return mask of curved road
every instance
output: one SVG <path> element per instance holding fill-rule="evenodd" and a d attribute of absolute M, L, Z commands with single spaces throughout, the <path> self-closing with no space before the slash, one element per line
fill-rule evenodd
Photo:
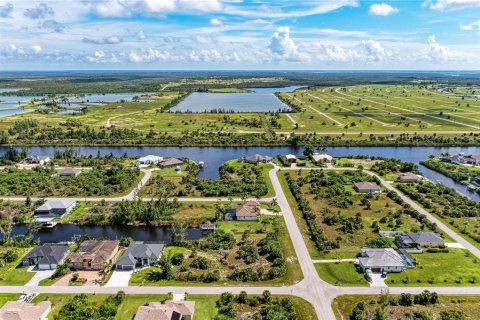
<path fill-rule="evenodd" d="M 220 286 L 215 287 L 209 286 L 200 287 L 196 286 L 182 287 L 105 287 L 92 286 L 70 287 L 34 286 L 30 287 L 20 286 L 0 286 L 0 292 L 5 293 L 37 293 L 56 294 L 79 293 L 107 293 L 112 294 L 122 290 L 129 294 L 164 294 L 169 292 L 176 293 L 208 294 L 213 295 L 225 292 L 231 292 L 237 294 L 244 290 L 251 294 L 260 294 L 265 290 L 270 290 L 273 295 L 294 295 L 309 301 L 314 307 L 318 318 L 322 320 L 331 320 L 336 318 L 332 309 L 333 299 L 339 295 L 356 294 L 380 294 L 382 289 L 378 287 L 337 287 L 329 284 L 322 280 L 318 275 L 290 206 L 284 193 L 277 175 L 280 168 L 276 167 L 269 172 L 269 176 L 276 194 L 277 203 L 280 207 L 302 271 L 304 276 L 303 280 L 291 286 L 275 287 Z M 480 294 L 480 287 L 389 287 L 389 293 L 396 294 L 405 292 L 414 293 L 419 293 L 425 290 L 435 291 L 439 294 L 465 295 Z M 410 204 L 421 213 L 425 214 L 430 220 L 436 222 L 439 228 L 470 250 L 478 257 L 480 257 L 480 251 L 474 247 L 408 198 L 382 179 L 379 179 L 386 189 L 399 193 L 404 201 Z M 338 170 L 338 168 L 322 168 L 326 170 Z M 379 178 L 375 173 L 364 171 L 370 174 Z M 350 168 L 343 168 L 339 170 L 353 170 Z"/>

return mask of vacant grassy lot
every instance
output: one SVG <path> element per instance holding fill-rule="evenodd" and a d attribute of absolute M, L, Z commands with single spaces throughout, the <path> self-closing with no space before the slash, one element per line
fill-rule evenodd
<path fill-rule="evenodd" d="M 185 260 L 181 265 L 173 267 L 176 280 L 164 280 L 154 275 L 161 273 L 162 269 L 158 267 L 150 267 L 134 274 L 130 280 L 130 285 L 150 286 L 167 285 L 187 285 L 194 286 L 211 285 L 210 283 L 202 282 L 201 277 L 208 271 L 213 271 L 218 270 L 220 279 L 213 282 L 214 285 L 238 285 L 253 286 L 270 285 L 275 286 L 292 284 L 302 280 L 302 274 L 290 239 L 284 223 L 282 219 L 278 220 L 279 232 L 279 238 L 286 263 L 286 272 L 284 276 L 268 280 L 246 281 L 228 279 L 238 269 L 252 268 L 260 273 L 259 268 L 266 272 L 271 268 L 271 264 L 263 255 L 259 255 L 257 259 L 251 263 L 247 263 L 237 255 L 242 244 L 251 243 L 258 245 L 261 240 L 265 238 L 267 232 L 272 231 L 276 218 L 272 217 L 262 217 L 259 222 L 241 222 L 237 221 L 227 222 L 222 222 L 217 225 L 217 230 L 222 230 L 233 234 L 236 242 L 232 249 L 224 250 L 199 249 L 194 252 L 189 249 L 180 250 L 176 247 L 175 252 L 182 252 L 184 256 Z M 192 261 L 198 257 L 201 257 L 209 261 L 209 265 L 208 270 L 197 269 L 191 267 Z M 246 232 L 248 240 L 241 240 L 245 233 Z"/>
<path fill-rule="evenodd" d="M 414 254 L 413 257 L 417 261 L 417 265 L 414 269 L 409 269 L 401 273 L 389 273 L 386 282 L 390 286 L 478 286 L 480 282 L 480 261 L 472 255 L 467 250 L 457 249 L 449 249 L 449 253 L 429 253 L 425 252 L 420 254 Z"/>
<path fill-rule="evenodd" d="M 480 296 L 440 296 L 437 304 L 425 306 L 417 305 L 406 307 L 389 305 L 385 309 L 385 314 L 388 315 L 388 319 L 408 320 L 412 319 L 412 315 L 416 312 L 425 312 L 434 317 L 431 319 L 440 319 L 441 311 L 453 311 L 462 312 L 467 318 L 459 318 L 457 317 L 445 319 L 480 319 Z M 332 304 L 333 309 L 336 315 L 337 320 L 349 320 L 355 305 L 360 302 L 366 302 L 367 310 L 371 316 L 364 318 L 369 320 L 374 319 L 373 314 L 379 306 L 378 302 L 379 296 L 359 296 L 347 295 L 337 297 Z M 390 296 L 398 299 L 400 296 L 392 295 Z"/>
<path fill-rule="evenodd" d="M 7 250 L 14 250 L 17 255 L 17 259 L 11 263 L 7 263 L 2 267 L 0 269 L 0 285 L 24 285 L 34 276 L 35 272 L 27 272 L 28 267 L 21 267 L 21 263 L 23 256 L 33 248 L 21 248 L 5 247 L 0 248 L 0 254 L 3 256 Z"/>
<path fill-rule="evenodd" d="M 333 285 L 340 286 L 369 286 L 369 284 L 361 270 L 356 268 L 358 267 L 354 264 L 349 262 L 343 262 L 339 263 L 316 263 L 315 267 L 321 279 Z"/>
<path fill-rule="evenodd" d="M 310 205 L 318 223 L 329 241 L 337 242 L 339 247 L 332 250 L 327 254 L 321 253 L 316 249 L 309 237 L 307 227 L 286 183 L 283 186 L 294 212 L 310 251 L 312 258 L 316 259 L 341 258 L 354 258 L 367 241 L 377 237 L 378 230 L 401 230 L 407 232 L 420 230 L 421 224 L 415 219 L 404 213 L 402 207 L 393 201 L 384 193 L 373 195 L 360 194 L 354 191 L 352 186 L 353 182 L 362 181 L 369 181 L 371 177 L 358 171 L 320 171 L 300 172 L 291 172 L 292 177 L 301 183 L 301 192 Z M 281 181 L 284 180 L 284 173 L 280 172 Z"/>

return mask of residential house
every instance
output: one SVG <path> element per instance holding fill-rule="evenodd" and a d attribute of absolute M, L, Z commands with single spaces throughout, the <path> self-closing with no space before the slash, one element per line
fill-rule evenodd
<path fill-rule="evenodd" d="M 165 247 L 165 243 L 158 241 L 150 241 L 148 242 L 136 241 L 131 243 L 122 256 L 117 260 L 116 265 L 116 269 L 123 270 L 134 270 L 138 267 L 144 267 L 149 266 L 159 260 L 162 254 Z"/>
<path fill-rule="evenodd" d="M 175 301 L 167 300 L 164 304 L 157 302 L 151 302 L 147 305 L 140 306 L 137 311 L 134 320 L 193 320 L 195 309 L 195 301 Z"/>
<path fill-rule="evenodd" d="M 165 159 L 164 159 L 158 163 L 158 166 L 161 168 L 173 167 L 182 165 L 185 162 L 181 160 L 176 158 L 167 158 Z"/>
<path fill-rule="evenodd" d="M 354 188 L 357 192 L 362 193 L 377 193 L 381 192 L 381 190 L 380 186 L 378 186 L 376 182 L 356 182 L 358 183 L 354 183 Z"/>
<path fill-rule="evenodd" d="M 225 220 L 229 220 L 250 221 L 257 221 L 260 214 L 260 205 L 258 201 L 246 201 L 241 205 L 234 209 L 228 210 L 225 216 Z"/>
<path fill-rule="evenodd" d="M 312 161 L 316 164 L 328 163 L 329 164 L 333 163 L 333 157 L 330 155 L 326 154 L 322 154 L 314 153 L 312 156 Z"/>
<path fill-rule="evenodd" d="M 402 236 L 398 236 L 396 239 L 397 244 L 401 247 L 405 248 L 418 247 L 443 247 L 445 244 L 445 242 L 439 234 L 432 232 L 420 232 L 416 233 L 410 233 Z"/>
<path fill-rule="evenodd" d="M 45 156 L 31 155 L 24 159 L 23 162 L 27 164 L 34 164 L 43 165 L 50 161 L 51 160 L 49 156 Z"/>
<path fill-rule="evenodd" d="M 291 154 L 287 154 L 285 157 L 288 163 L 296 163 L 297 159 L 297 157 L 296 156 Z"/>
<path fill-rule="evenodd" d="M 58 176 L 63 177 L 71 177 L 78 176 L 82 171 L 82 169 L 78 168 L 65 167 L 65 168 L 58 172 Z"/>
<path fill-rule="evenodd" d="M 75 208 L 76 204 L 76 200 L 70 199 L 65 198 L 63 199 L 49 199 L 42 205 L 35 210 L 34 213 L 36 217 L 60 218 L 69 213 Z"/>
<path fill-rule="evenodd" d="M 360 254 L 358 261 L 361 268 L 364 273 L 368 270 L 374 273 L 393 272 L 400 272 L 404 271 L 407 267 L 405 260 L 397 251 L 391 248 L 362 248 Z"/>
<path fill-rule="evenodd" d="M 395 181 L 397 182 L 410 183 L 417 183 L 423 180 L 423 177 L 419 175 L 417 175 L 411 172 L 406 172 L 400 174 Z"/>
<path fill-rule="evenodd" d="M 22 262 L 22 266 L 36 266 L 38 270 L 52 270 L 56 269 L 59 265 L 63 264 L 65 260 L 69 253 L 69 246 L 65 245 L 57 245 L 45 244 L 36 247 L 32 249 L 28 254 L 23 257 Z"/>
<path fill-rule="evenodd" d="M 478 177 L 474 177 L 471 182 L 476 185 L 479 186 L 480 186 L 480 176 L 476 176 Z"/>
<path fill-rule="evenodd" d="M 243 158 L 243 161 L 249 163 L 253 164 L 266 163 L 270 162 L 274 159 L 273 158 L 268 156 L 257 154 L 249 156 Z"/>
<path fill-rule="evenodd" d="M 44 301 L 40 302 L 36 305 L 31 303 L 16 301 L 8 301 L 0 310 L 0 320 L 47 320 L 49 314 L 51 310 L 51 301 Z"/>
<path fill-rule="evenodd" d="M 137 160 L 137 164 L 139 165 L 148 166 L 153 164 L 157 164 L 162 161 L 163 161 L 163 157 L 152 155 L 146 155 L 148 156 L 141 157 Z"/>
<path fill-rule="evenodd" d="M 103 270 L 107 264 L 113 265 L 115 263 L 116 257 L 119 251 L 119 242 L 115 240 L 87 240 L 82 242 L 79 247 L 70 257 L 71 264 L 70 265 L 71 269 L 78 270 Z"/>

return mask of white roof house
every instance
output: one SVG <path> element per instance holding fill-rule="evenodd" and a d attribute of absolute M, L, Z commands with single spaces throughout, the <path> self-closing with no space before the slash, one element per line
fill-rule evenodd
<path fill-rule="evenodd" d="M 322 154 L 314 153 L 312 156 L 312 158 L 315 163 L 319 163 L 324 162 L 329 163 L 333 162 L 333 157 L 330 155 L 326 154 Z"/>
<path fill-rule="evenodd" d="M 8 301 L 0 310 L 0 319 L 9 320 L 47 320 L 47 317 L 51 310 L 51 301 L 42 301 L 35 305 L 30 303 L 13 301 Z"/>
<path fill-rule="evenodd" d="M 148 156 L 141 157 L 137 160 L 138 164 L 143 165 L 157 164 L 159 162 L 163 160 L 163 157 L 152 155 L 146 155 Z"/>
<path fill-rule="evenodd" d="M 369 270 L 373 272 L 401 272 L 407 268 L 404 258 L 395 250 L 391 248 L 361 248 L 361 254 L 358 260 L 359 264 L 363 271 Z"/>
<path fill-rule="evenodd" d="M 45 217 L 55 217 L 59 218 L 68 213 L 76 206 L 76 201 L 73 199 L 64 198 L 62 199 L 49 199 L 42 205 L 35 210 L 35 215 Z"/>

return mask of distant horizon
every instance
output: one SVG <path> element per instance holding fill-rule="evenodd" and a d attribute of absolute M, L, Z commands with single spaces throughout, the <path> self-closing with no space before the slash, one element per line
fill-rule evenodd
<path fill-rule="evenodd" d="M 77 70 L 135 70 L 139 69 L 170 70 L 240 70 L 395 70 L 437 71 L 480 70 L 480 0 L 417 0 L 409 1 L 387 0 L 299 0 L 294 2 L 286 0 L 81 0 L 0 0 L 0 70 L 40 71 Z"/>

